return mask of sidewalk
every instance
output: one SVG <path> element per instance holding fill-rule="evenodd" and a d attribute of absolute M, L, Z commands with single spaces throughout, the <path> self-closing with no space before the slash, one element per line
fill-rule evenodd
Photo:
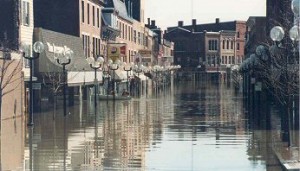
<path fill-rule="evenodd" d="M 297 147 L 287 147 L 287 145 L 283 143 L 278 143 L 273 146 L 273 150 L 275 153 L 280 162 L 284 168 L 288 171 L 300 171 L 300 163 L 299 148 Z"/>

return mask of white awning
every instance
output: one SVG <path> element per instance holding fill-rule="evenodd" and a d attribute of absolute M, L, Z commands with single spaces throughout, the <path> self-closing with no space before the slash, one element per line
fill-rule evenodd
<path fill-rule="evenodd" d="M 142 81 L 144 81 L 148 78 L 142 73 L 138 74 L 136 74 L 134 75 Z"/>
<path fill-rule="evenodd" d="M 127 80 L 127 75 L 125 71 L 119 70 L 113 70 L 115 71 L 111 71 L 111 77 L 115 79 L 115 80 L 119 80 L 122 81 L 123 80 Z"/>
<path fill-rule="evenodd" d="M 68 86 L 72 86 L 87 85 L 94 84 L 95 74 L 95 72 L 93 71 L 68 71 L 67 75 L 68 79 L 67 84 L 68 82 Z M 101 71 L 97 71 L 97 78 L 98 82 L 102 82 L 102 73 Z"/>

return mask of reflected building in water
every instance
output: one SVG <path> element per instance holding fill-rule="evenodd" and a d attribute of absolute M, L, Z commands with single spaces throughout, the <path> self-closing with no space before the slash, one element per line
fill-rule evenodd
<path fill-rule="evenodd" d="M 28 140 L 29 146 L 34 146 L 33 154 L 29 160 L 32 161 L 32 167 L 35 170 L 46 170 L 50 169 L 55 170 L 99 170 L 116 168 L 125 170 L 129 168 L 136 169 L 141 169 L 145 168 L 145 149 L 149 147 L 154 135 L 160 134 L 162 126 L 153 122 L 162 119 L 158 116 L 153 117 L 150 111 L 145 113 L 143 109 L 149 107 L 150 109 L 155 107 L 155 101 L 143 101 L 134 100 L 126 102 L 104 102 L 99 104 L 99 110 L 97 110 L 95 115 L 93 105 L 89 105 L 89 102 L 78 108 L 73 110 L 75 112 L 67 117 L 66 121 L 61 115 L 62 111 L 58 110 L 55 114 L 55 120 L 51 120 L 53 115 L 52 111 L 45 112 L 37 119 L 36 126 L 33 133 L 33 139 Z M 81 107 L 81 114 L 79 113 Z"/>

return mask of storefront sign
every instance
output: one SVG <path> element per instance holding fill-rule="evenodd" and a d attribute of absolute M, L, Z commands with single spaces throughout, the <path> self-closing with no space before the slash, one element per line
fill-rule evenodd
<path fill-rule="evenodd" d="M 120 56 L 125 56 L 126 54 L 126 44 L 114 43 L 112 44 L 108 44 L 108 58 L 110 59 L 114 62 L 119 59 L 120 59 Z"/>

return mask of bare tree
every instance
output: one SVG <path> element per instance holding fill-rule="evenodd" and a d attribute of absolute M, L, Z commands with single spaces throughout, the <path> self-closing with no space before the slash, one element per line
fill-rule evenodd
<path fill-rule="evenodd" d="M 12 53 L 19 54 L 7 48 L 0 48 L 0 52 L 2 52 L 2 55 L 0 55 L 0 116 L 2 120 L 2 112 L 3 106 L 2 106 L 4 98 L 12 92 L 14 91 L 21 86 L 23 82 L 22 67 L 22 62 L 21 55 L 19 55 L 16 59 L 12 54 Z M 0 123 L 0 129 L 1 127 L 1 121 Z"/>
<path fill-rule="evenodd" d="M 11 117 L 16 117 L 17 113 L 21 114 L 22 112 L 22 106 L 17 104 L 22 104 L 21 100 L 23 99 L 10 95 L 15 92 L 19 93 L 20 96 L 22 96 L 23 83 L 24 83 L 22 71 L 22 59 L 20 59 L 21 55 L 7 48 L 0 47 L 0 137 L 2 134 L 2 121 L 4 118 Z M 0 170 L 2 170 L 2 157 L 1 140 L 0 143 Z M 12 103 L 14 105 L 6 106 L 3 105 L 8 103 Z M 17 54 L 18 57 L 16 59 L 12 53 Z M 18 102 L 16 100 L 17 98 Z"/>

